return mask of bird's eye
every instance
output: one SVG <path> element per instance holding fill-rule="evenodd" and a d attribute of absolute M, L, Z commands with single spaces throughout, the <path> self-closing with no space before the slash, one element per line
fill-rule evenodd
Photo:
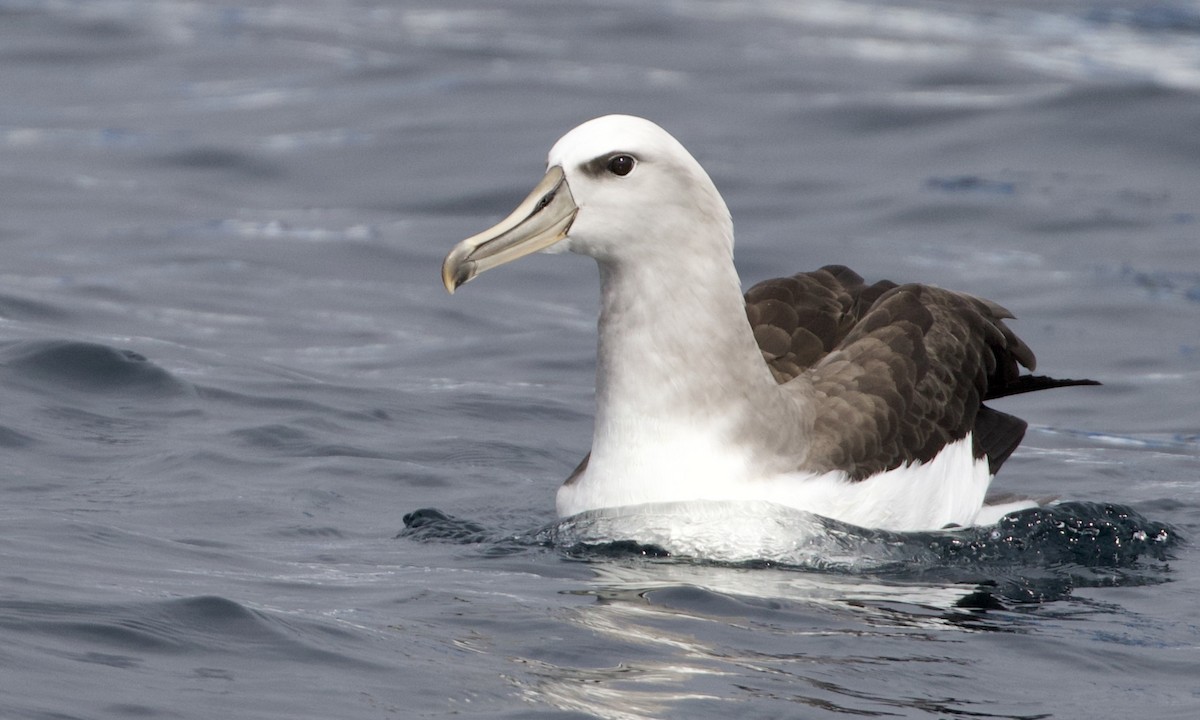
<path fill-rule="evenodd" d="M 608 171 L 618 176 L 627 176 L 634 168 L 636 161 L 633 156 L 626 154 L 619 154 L 610 158 L 607 165 Z"/>

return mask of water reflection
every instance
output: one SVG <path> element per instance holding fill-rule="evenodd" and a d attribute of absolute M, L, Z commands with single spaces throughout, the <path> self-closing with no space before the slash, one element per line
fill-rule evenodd
<path fill-rule="evenodd" d="M 762 568 L 737 568 L 644 562 L 612 562 L 594 564 L 595 582 L 575 593 L 595 597 L 595 602 L 572 610 L 566 619 L 593 634 L 609 648 L 602 657 L 611 657 L 613 644 L 624 649 L 628 660 L 614 665 L 567 667 L 521 657 L 526 673 L 514 681 L 528 700 L 609 720 L 636 720 L 687 715 L 688 704 L 697 701 L 735 701 L 747 695 L 765 696 L 815 708 L 864 715 L 894 714 L 885 708 L 907 707 L 930 711 L 928 699 L 910 699 L 862 689 L 855 679 L 896 663 L 922 663 L 922 674 L 954 676 L 959 660 L 938 648 L 959 634 L 987 630 L 1018 630 L 1022 623 L 1020 615 L 996 615 L 960 606 L 978 590 L 974 585 L 890 583 L 881 579 Z M 934 643 L 925 651 L 913 655 L 914 640 Z M 948 708 L 961 703 L 942 700 Z"/>
<path fill-rule="evenodd" d="M 1040 718 L 1021 693 L 1000 706 L 988 702 L 990 689 L 962 681 L 984 671 L 969 666 L 1002 662 L 1006 650 L 1021 659 L 1040 643 L 1058 645 L 1053 633 L 1083 617 L 1110 615 L 1118 626 L 1131 620 L 1119 609 L 1073 596 L 1078 587 L 1153 585 L 1171 579 L 1166 563 L 1181 542 L 1176 530 L 1121 506 L 1095 503 L 1067 503 L 1013 513 L 994 526 L 928 533 L 884 533 L 845 526 L 807 514 L 776 515 L 782 511 L 751 504 L 719 513 L 691 512 L 694 523 L 680 523 L 679 506 L 577 516 L 531 532 L 512 534 L 427 509 L 409 514 L 404 536 L 413 540 L 471 545 L 486 557 L 516 562 L 531 554 L 564 562 L 570 578 L 561 592 L 587 602 L 563 604 L 554 611 L 554 629 L 537 644 L 508 659 L 521 669 L 507 678 L 527 701 L 607 720 L 713 715 L 713 703 L 757 698 L 810 709 L 869 716 L 923 714 L 1010 718 Z M 752 547 L 765 558 L 734 563 L 673 554 L 700 541 L 705 548 Z M 735 511 L 743 522 L 720 526 Z"/>

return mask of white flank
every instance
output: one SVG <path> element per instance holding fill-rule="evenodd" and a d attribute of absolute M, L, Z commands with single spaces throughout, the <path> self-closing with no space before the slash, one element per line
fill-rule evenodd
<path fill-rule="evenodd" d="M 977 524 L 991 477 L 986 461 L 973 458 L 971 435 L 944 448 L 931 462 L 900 467 L 857 482 L 846 481 L 844 473 L 811 474 L 793 473 L 767 478 L 750 479 L 740 475 L 745 462 L 735 454 L 720 454 L 710 443 L 699 441 L 685 454 L 675 452 L 660 454 L 664 466 L 653 468 L 619 468 L 620 475 L 595 476 L 586 470 L 574 483 L 560 487 L 557 497 L 557 511 L 564 517 L 590 510 L 664 502 L 695 501 L 767 501 L 863 527 L 895 531 L 919 531 Z"/>

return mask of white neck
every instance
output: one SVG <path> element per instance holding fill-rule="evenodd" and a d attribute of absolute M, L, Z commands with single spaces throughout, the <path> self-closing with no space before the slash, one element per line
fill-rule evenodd
<path fill-rule="evenodd" d="M 602 303 L 600 318 L 596 392 L 597 413 L 589 473 L 596 482 L 631 484 L 652 482 L 668 488 L 674 482 L 700 482 L 700 475 L 720 477 L 726 484 L 740 475 L 759 473 L 755 459 L 728 452 L 730 447 L 754 447 L 738 441 L 749 434 L 762 436 L 755 422 L 766 408 L 780 408 L 765 417 L 789 417 L 784 399 L 759 350 L 746 317 L 737 274 L 727 250 L 715 243 L 704 246 L 710 249 L 706 257 L 693 250 L 669 250 L 679 256 L 600 262 Z"/>
<path fill-rule="evenodd" d="M 676 414 L 735 407 L 754 398 L 745 397 L 745 392 L 776 385 L 762 358 L 745 316 L 744 303 L 733 264 L 726 259 L 723 268 L 705 267 L 702 278 L 687 278 L 689 263 L 664 271 L 638 263 L 601 265 L 601 311 L 599 321 L 597 380 L 596 384 L 598 421 L 615 412 L 630 412 L 662 422 L 671 422 Z"/>

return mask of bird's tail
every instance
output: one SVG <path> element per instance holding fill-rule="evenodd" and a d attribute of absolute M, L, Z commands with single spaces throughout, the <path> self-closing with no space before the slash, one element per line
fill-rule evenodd
<path fill-rule="evenodd" d="M 989 387 L 986 400 L 1049 389 L 1074 386 L 1093 386 L 1102 385 L 1098 381 L 1087 379 L 1062 379 L 1039 375 L 1021 375 L 1015 379 L 997 387 Z"/>

